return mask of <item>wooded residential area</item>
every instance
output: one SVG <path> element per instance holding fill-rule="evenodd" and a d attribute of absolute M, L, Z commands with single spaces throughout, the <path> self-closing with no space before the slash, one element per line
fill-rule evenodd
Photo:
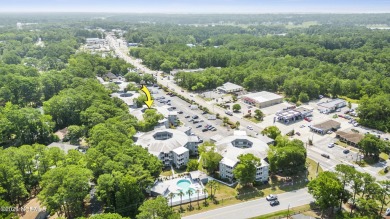
<path fill-rule="evenodd" d="M 111 30 L 117 28 L 127 31 L 124 36 L 128 42 L 140 44 L 135 48 L 131 48 L 129 53 L 151 69 L 168 73 L 175 69 L 201 69 L 200 72 L 178 72 L 175 76 L 176 83 L 184 89 L 197 92 L 214 89 L 229 81 L 242 86 L 249 91 L 268 91 L 282 94 L 287 101 L 301 104 L 313 99 L 318 99 L 319 95 L 342 98 L 358 103 L 359 124 L 386 132 L 390 132 L 390 30 L 369 28 L 379 24 L 389 24 L 390 14 L 372 15 L 238 15 L 234 18 L 226 15 L 178 15 L 172 16 L 160 15 L 148 16 L 142 15 L 112 16 L 103 20 L 95 19 L 94 15 L 43 15 L 41 16 L 24 15 L 20 17 L 0 15 L 0 206 L 21 206 L 35 196 L 45 205 L 51 214 L 59 212 L 67 218 L 88 217 L 87 207 L 91 183 L 96 185 L 96 193 L 107 213 L 90 217 L 94 219 L 151 218 L 150 210 L 156 211 L 157 218 L 180 218 L 179 214 L 175 212 L 161 198 L 149 200 L 145 191 L 159 176 L 163 167 L 162 161 L 134 143 L 133 138 L 137 131 L 151 131 L 162 116 L 154 110 L 147 110 L 142 121 L 129 113 L 128 105 L 118 98 L 110 96 L 111 90 L 100 83 L 96 78 L 110 72 L 116 75 L 138 83 L 142 80 L 154 82 L 153 76 L 143 76 L 128 70 L 136 68 L 113 54 L 104 57 L 79 50 L 86 39 L 92 37 L 104 37 L 99 28 Z M 373 186 L 372 177 L 345 166 L 338 166 L 337 172 L 347 181 L 366 186 L 364 190 L 353 188 L 353 193 L 344 192 L 345 183 L 337 178 L 336 173 L 324 172 L 307 185 L 316 198 L 325 194 L 336 187 L 334 200 L 320 199 L 319 204 L 323 210 L 331 208 L 350 198 L 366 207 L 366 211 L 361 211 L 352 218 L 374 218 L 379 207 L 370 201 L 375 199 L 382 203 L 381 208 L 388 203 L 388 191 Z M 281 167 L 294 173 L 294 167 L 305 168 L 306 152 L 303 142 L 283 138 L 278 132 L 275 145 L 269 150 L 269 160 L 272 173 Z M 50 143 L 59 141 L 59 137 L 54 133 L 65 128 L 69 130 L 66 139 L 77 144 L 83 143 L 89 149 L 84 153 L 74 150 L 65 153 L 58 148 L 47 148 Z M 378 150 L 372 151 L 368 136 L 362 144 L 368 154 L 388 150 L 388 143 L 381 142 Z M 20 20 L 34 24 L 18 30 L 15 24 Z M 275 156 L 279 151 L 284 151 L 291 156 L 285 165 L 282 156 Z M 9 219 L 15 216 L 13 212 L 0 212 L 0 217 Z M 306 22 L 314 23 L 305 27 Z M 139 99 L 141 106 L 144 99 Z"/>

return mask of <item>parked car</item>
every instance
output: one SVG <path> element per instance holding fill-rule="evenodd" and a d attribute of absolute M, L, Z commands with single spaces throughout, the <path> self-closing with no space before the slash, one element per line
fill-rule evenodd
<path fill-rule="evenodd" d="M 202 114 L 203 115 L 207 114 L 207 112 L 203 111 Z"/>
<path fill-rule="evenodd" d="M 205 128 L 201 130 L 203 131 L 201 132 L 204 132 L 209 131 L 207 130 L 209 129 Z"/>
<path fill-rule="evenodd" d="M 192 118 L 194 119 L 198 119 L 200 117 L 196 115 L 193 115 Z"/>
<path fill-rule="evenodd" d="M 330 130 L 330 131 L 327 132 L 327 134 L 332 134 L 334 132 Z"/>
<path fill-rule="evenodd" d="M 269 201 L 277 200 L 277 196 L 272 194 L 271 194 L 267 196 L 266 195 L 266 200 Z"/>
<path fill-rule="evenodd" d="M 355 127 L 359 126 L 359 123 L 353 123 L 354 128 Z"/>
<path fill-rule="evenodd" d="M 301 135 L 300 132 L 296 132 L 295 134 L 299 136 Z"/>
<path fill-rule="evenodd" d="M 184 117 L 186 118 L 190 118 L 190 116 L 188 115 L 186 116 Z"/>
<path fill-rule="evenodd" d="M 252 126 L 249 126 L 248 124 L 247 129 L 252 130 L 253 130 Z"/>
<path fill-rule="evenodd" d="M 183 111 L 179 111 L 176 113 L 180 114 L 183 114 Z"/>
<path fill-rule="evenodd" d="M 198 120 L 194 120 L 193 123 L 194 124 L 199 123 L 199 121 Z"/>
<path fill-rule="evenodd" d="M 202 125 L 200 124 L 195 127 L 198 128 L 202 127 Z"/>
<path fill-rule="evenodd" d="M 351 152 L 347 149 L 343 150 L 344 155 L 345 154 L 349 154 L 347 153 Z"/>
<path fill-rule="evenodd" d="M 271 201 L 270 204 L 271 206 L 275 206 L 280 204 L 281 203 L 277 200 L 273 200 L 275 201 Z"/>
<path fill-rule="evenodd" d="M 387 208 L 386 213 L 385 211 L 385 216 L 390 216 L 390 208 Z"/>
<path fill-rule="evenodd" d="M 304 128 L 305 126 L 306 125 L 301 125 L 300 128 Z"/>
<path fill-rule="evenodd" d="M 306 117 L 303 119 L 309 122 L 313 121 L 312 120 L 311 118 L 307 117 Z"/>
<path fill-rule="evenodd" d="M 327 154 L 321 154 L 321 156 L 322 156 L 329 159 L 331 157 Z"/>
<path fill-rule="evenodd" d="M 328 148 L 332 148 L 336 145 L 334 143 L 330 143 L 329 145 L 328 143 Z"/>

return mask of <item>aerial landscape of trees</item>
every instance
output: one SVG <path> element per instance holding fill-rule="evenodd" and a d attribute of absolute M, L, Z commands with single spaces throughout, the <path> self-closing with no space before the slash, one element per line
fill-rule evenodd
<path fill-rule="evenodd" d="M 96 189 L 95 196 L 105 214 L 90 216 L 95 219 L 148 218 L 181 218 L 168 205 L 165 198 L 148 199 L 145 191 L 160 175 L 163 165 L 159 159 L 134 143 L 133 137 L 138 131 L 149 132 L 163 116 L 149 108 L 139 120 L 129 112 L 128 106 L 121 100 L 109 95 L 119 87 L 112 84 L 105 88 L 95 77 L 107 79 L 105 75 L 109 72 L 133 82 L 155 83 L 156 79 L 150 74 L 140 75 L 133 66 L 112 54 L 105 55 L 85 53 L 80 47 L 87 37 L 104 37 L 104 33 L 95 29 L 102 28 L 110 29 L 121 28 L 127 31 L 124 35 L 128 42 L 140 43 L 139 47 L 130 49 L 130 54 L 139 59 L 148 67 L 168 73 L 174 69 L 202 69 L 198 73 L 178 72 L 174 79 L 178 85 L 191 91 L 201 91 L 213 89 L 228 81 L 242 85 L 249 91 L 259 91 L 264 90 L 281 93 L 290 101 L 304 103 L 321 95 L 348 98 L 359 103 L 358 111 L 360 124 L 386 131 L 390 131 L 390 79 L 388 62 L 390 58 L 390 31 L 370 29 L 364 25 L 379 24 L 390 16 L 363 15 L 349 16 L 302 15 L 288 18 L 284 15 L 244 16 L 187 15 L 179 19 L 164 15 L 149 16 L 139 15 L 113 16 L 107 19 L 96 19 L 90 15 L 45 15 L 37 16 L 21 15 L 17 17 L 0 15 L 0 147 L 0 206 L 21 206 L 36 196 L 51 214 L 58 213 L 68 218 L 87 217 L 92 185 Z M 337 173 L 325 172 L 309 183 L 309 191 L 323 211 L 331 210 L 350 199 L 361 208 L 353 214 L 363 217 L 372 218 L 388 204 L 390 184 L 384 180 L 378 185 L 372 177 L 343 166 L 336 168 Z M 270 126 L 261 133 L 275 140 L 275 146 L 271 146 L 268 155 L 271 172 L 284 171 L 288 176 L 305 167 L 307 154 L 302 141 L 289 139 L 281 135 L 280 129 Z M 215 151 L 214 143 L 206 142 L 198 148 L 201 155 L 200 162 L 195 161 L 189 162 L 189 170 L 196 170 L 200 164 L 210 174 L 217 177 L 218 164 L 223 157 Z M 254 183 L 253 173 L 261 162 L 250 155 L 241 155 L 234 175 L 244 185 Z M 379 152 L 390 150 L 384 142 L 372 135 L 366 135 L 359 145 L 365 155 L 378 158 Z M 71 150 L 66 153 L 57 147 L 47 147 L 50 143 L 60 141 L 55 132 L 66 129 L 65 141 L 88 148 L 85 152 Z M 23 29 L 16 29 L 15 24 L 21 19 L 39 23 Z M 14 213 L 0 212 L 0 218 L 14 218 Z M 260 121 L 265 115 L 261 110 L 255 110 L 255 117 Z M 210 182 L 212 196 L 219 187 Z M 300 27 L 306 22 L 315 20 L 315 25 Z M 236 104 L 233 111 L 241 111 L 241 106 Z M 137 90 L 136 85 L 132 84 L 126 89 Z M 144 95 L 137 100 L 142 106 Z M 351 192 L 345 189 L 347 184 L 351 186 Z M 155 20 L 162 23 L 152 24 Z"/>
<path fill-rule="evenodd" d="M 311 193 L 315 199 L 323 214 L 327 211 L 327 215 L 332 216 L 335 208 L 341 207 L 343 203 L 348 203 L 351 207 L 350 212 L 343 213 L 351 218 L 380 218 L 384 208 L 389 202 L 390 195 L 389 191 L 390 185 L 390 181 L 388 180 L 376 182 L 374 177 L 367 173 L 362 173 L 349 165 L 341 164 L 336 165 L 336 172 L 332 172 L 326 171 L 319 174 L 317 178 L 311 181 L 308 185 L 309 193 Z M 347 184 L 351 188 L 347 190 Z"/>
<path fill-rule="evenodd" d="M 300 29 L 286 29 L 281 27 L 267 35 L 262 34 L 255 28 L 228 27 L 225 31 L 217 28 L 210 34 L 204 34 L 211 27 L 184 27 L 168 26 L 166 31 L 153 27 L 142 27 L 142 34 L 139 29 L 128 34 L 128 39 L 142 44 L 141 47 L 131 49 L 130 54 L 143 60 L 144 64 L 152 69 L 168 72 L 174 69 L 192 69 L 203 68 L 202 72 L 180 72 L 175 75 L 175 80 L 180 86 L 189 90 L 199 91 L 213 89 L 229 81 L 243 86 L 250 91 L 268 91 L 284 93 L 290 101 L 304 103 L 321 95 L 333 97 L 346 97 L 358 100 L 362 99 L 362 108 L 358 110 L 361 115 L 361 124 L 378 128 L 384 131 L 388 131 L 390 122 L 389 104 L 390 82 L 388 63 L 390 51 L 389 45 L 390 35 L 387 30 L 379 30 L 362 27 L 349 27 L 333 25 L 317 25 L 306 28 Z M 136 36 L 148 33 L 148 37 L 141 39 Z M 369 109 L 374 107 L 380 109 L 376 111 Z M 175 37 L 171 35 L 169 30 L 175 33 Z M 190 43 L 196 46 L 186 46 Z"/>

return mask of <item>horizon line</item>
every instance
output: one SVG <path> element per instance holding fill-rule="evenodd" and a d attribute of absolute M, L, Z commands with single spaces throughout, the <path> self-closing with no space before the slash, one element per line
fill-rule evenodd
<path fill-rule="evenodd" d="M 390 14 L 390 12 L 326 12 L 322 11 L 318 12 L 313 11 L 311 12 L 132 12 L 110 11 L 4 11 L 0 10 L 1 13 L 13 13 L 11 14 L 20 13 L 95 13 L 106 14 L 110 13 L 119 14 L 169 14 L 176 15 L 174 14 L 187 15 L 203 15 L 208 14 L 210 15 L 215 14 L 222 15 L 226 14 L 247 15 L 252 14 L 250 15 L 279 14 Z"/>

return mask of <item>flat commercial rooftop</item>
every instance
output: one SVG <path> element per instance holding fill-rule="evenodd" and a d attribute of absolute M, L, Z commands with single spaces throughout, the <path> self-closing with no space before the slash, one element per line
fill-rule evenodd
<path fill-rule="evenodd" d="M 282 99 L 283 97 L 277 94 L 265 91 L 261 91 L 261 92 L 247 94 L 242 96 L 244 97 L 252 99 L 260 103 L 265 102 L 266 102 L 274 100 Z"/>

